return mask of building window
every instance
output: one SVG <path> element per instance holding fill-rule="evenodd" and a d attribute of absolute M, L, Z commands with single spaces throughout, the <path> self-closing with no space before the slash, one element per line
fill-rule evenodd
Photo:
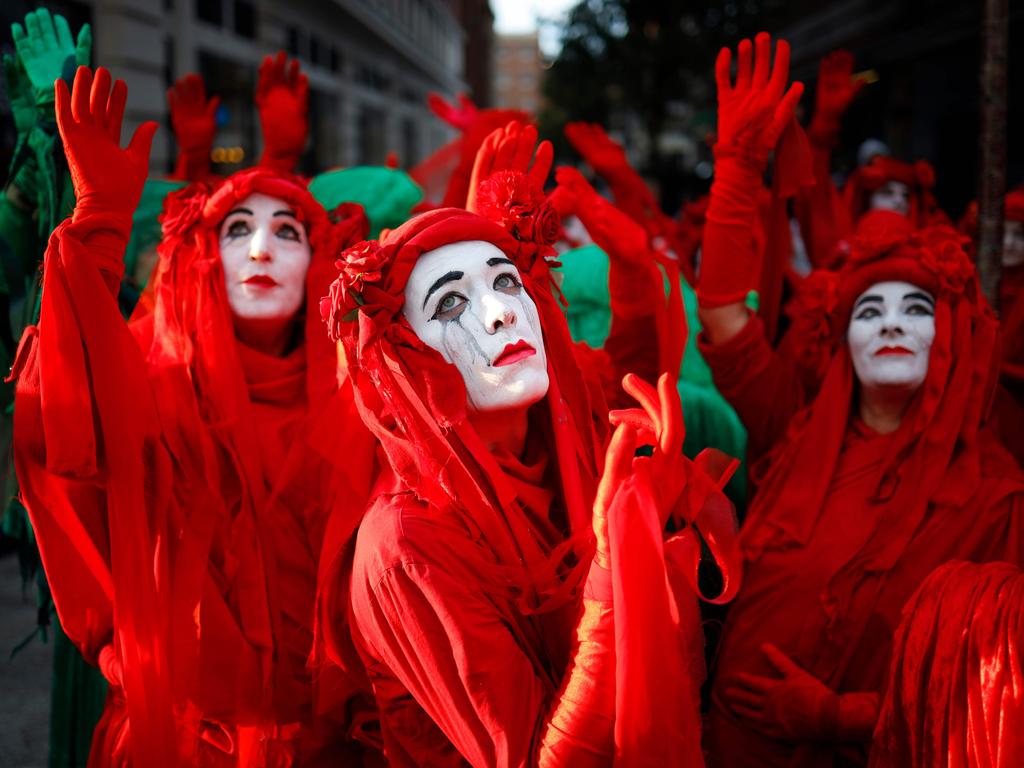
<path fill-rule="evenodd" d="M 218 27 L 223 26 L 224 20 L 223 5 L 222 0 L 196 0 L 195 7 L 195 13 L 197 18 L 202 21 Z"/>
<path fill-rule="evenodd" d="M 316 66 L 320 66 L 324 63 L 323 58 L 324 47 L 322 43 L 316 35 L 311 35 L 309 39 L 309 60 L 312 65 Z"/>
<path fill-rule="evenodd" d="M 234 28 L 236 33 L 241 36 L 248 39 L 255 39 L 256 35 L 256 12 L 254 4 L 251 0 L 234 0 Z"/>
<path fill-rule="evenodd" d="M 358 163 L 366 165 L 378 165 L 383 163 L 386 151 L 385 140 L 385 116 L 383 111 L 367 106 L 361 106 L 357 118 L 357 125 L 358 135 L 357 144 L 359 151 Z"/>
<path fill-rule="evenodd" d="M 400 159 L 402 163 L 406 168 L 410 168 L 418 162 L 419 158 L 419 136 L 416 123 L 412 118 L 405 118 L 402 123 L 402 156 Z"/>
<path fill-rule="evenodd" d="M 340 72 L 342 63 L 341 55 L 337 47 L 332 45 L 329 50 L 328 67 L 331 72 Z"/>

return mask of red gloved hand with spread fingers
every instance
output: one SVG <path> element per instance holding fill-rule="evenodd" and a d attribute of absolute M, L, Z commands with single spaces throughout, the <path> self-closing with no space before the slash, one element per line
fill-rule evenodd
<path fill-rule="evenodd" d="M 264 143 L 264 150 L 259 164 L 287 172 L 293 172 L 304 150 L 308 132 L 308 77 L 301 71 L 298 60 L 288 61 L 285 51 L 281 51 L 274 57 L 266 56 L 260 66 L 256 100 Z"/>
<path fill-rule="evenodd" d="M 771 39 L 767 33 L 758 33 L 753 47 L 748 39 L 738 45 L 738 65 L 735 83 L 730 78 L 731 51 L 723 48 L 716 62 L 716 78 L 718 90 L 718 140 L 715 147 L 716 167 L 706 219 L 701 272 L 697 293 L 702 308 L 713 308 L 742 303 L 750 289 L 758 285 L 759 265 L 754 236 L 757 197 L 768 158 L 786 125 L 790 122 L 803 91 L 802 83 L 795 83 L 787 89 L 789 62 L 789 45 L 784 41 L 777 41 L 774 67 L 771 61 Z"/>
<path fill-rule="evenodd" d="M 200 75 L 192 73 L 181 78 L 167 92 L 172 127 L 178 147 L 178 157 L 173 178 L 194 182 L 206 179 L 210 173 L 210 156 L 216 131 L 216 112 L 220 101 L 218 96 L 207 99 L 204 83 Z"/>
<path fill-rule="evenodd" d="M 157 123 L 150 121 L 139 126 L 126 149 L 120 148 L 120 133 L 128 89 L 123 81 L 117 80 L 111 89 L 111 75 L 105 68 L 98 68 L 95 74 L 87 67 L 78 67 L 71 93 L 62 79 L 55 82 L 56 116 L 76 196 L 73 218 L 76 222 L 89 214 L 125 214 L 130 227 L 130 219 L 139 201 L 148 172 L 149 154 Z"/>
<path fill-rule="evenodd" d="M 550 141 L 539 142 L 536 127 L 513 121 L 489 134 L 476 154 L 469 187 L 466 209 L 475 213 L 481 213 L 481 186 L 499 171 L 509 171 L 523 174 L 535 197 L 542 199 L 544 187 L 553 161 L 553 149 Z"/>
<path fill-rule="evenodd" d="M 78 68 L 71 93 L 62 79 L 55 82 L 55 113 L 75 192 L 76 201 L 72 222 L 91 222 L 97 225 L 85 240 L 115 292 L 123 270 L 123 255 L 130 233 L 132 216 L 138 204 L 148 172 L 150 150 L 157 123 L 150 121 L 138 126 L 126 150 L 120 147 L 120 133 L 127 95 L 126 84 L 118 79 L 111 88 L 111 74 L 101 66 L 95 74 L 85 66 Z"/>
<path fill-rule="evenodd" d="M 770 738 L 787 741 L 832 742 L 856 741 L 870 739 L 878 710 L 878 695 L 874 693 L 838 694 L 800 666 L 773 644 L 767 643 L 762 646 L 762 652 L 781 677 L 772 678 L 746 673 L 737 674 L 732 684 L 723 691 L 726 703 L 733 712 Z"/>
<path fill-rule="evenodd" d="M 824 57 L 820 64 L 817 84 L 814 116 L 808 128 L 808 136 L 815 142 L 832 148 L 838 141 L 841 118 L 863 86 L 864 82 L 852 76 L 854 59 L 850 52 L 843 50 L 837 50 Z"/>

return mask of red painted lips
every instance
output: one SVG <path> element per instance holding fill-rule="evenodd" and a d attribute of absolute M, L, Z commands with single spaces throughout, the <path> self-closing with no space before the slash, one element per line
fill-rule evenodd
<path fill-rule="evenodd" d="M 498 367 L 510 365 L 526 359 L 536 354 L 536 349 L 531 345 L 523 340 L 506 346 L 499 355 L 496 356 L 491 363 L 492 367 Z"/>
<path fill-rule="evenodd" d="M 254 275 L 242 281 L 246 285 L 257 287 L 264 287 L 268 288 L 277 286 L 278 284 L 274 279 L 267 275 Z"/>
<path fill-rule="evenodd" d="M 886 356 L 913 355 L 914 353 L 910 350 L 904 347 L 898 346 L 887 346 L 881 348 L 874 353 L 875 356 Z"/>

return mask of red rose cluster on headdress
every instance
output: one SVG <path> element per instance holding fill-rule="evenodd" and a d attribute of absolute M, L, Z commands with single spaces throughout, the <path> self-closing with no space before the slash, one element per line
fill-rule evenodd
<path fill-rule="evenodd" d="M 359 309 L 372 304 L 372 296 L 366 296 L 368 286 L 377 285 L 382 281 L 385 268 L 394 257 L 394 249 L 382 245 L 376 240 L 361 242 L 345 250 L 335 264 L 340 273 L 330 286 L 328 295 L 322 298 L 320 304 L 321 316 L 328 328 L 328 334 L 332 341 L 337 341 L 342 336 L 342 324 L 354 320 Z"/>
<path fill-rule="evenodd" d="M 164 238 L 181 236 L 193 227 L 201 218 L 205 207 L 211 193 L 211 188 L 206 183 L 198 182 L 169 193 L 165 199 L 164 208 L 159 218 Z"/>
<path fill-rule="evenodd" d="M 519 171 L 503 170 L 492 174 L 480 183 L 478 193 L 478 213 L 503 227 L 518 240 L 548 246 L 557 239 L 560 229 L 560 219 L 554 208 L 545 201 L 542 191 L 533 184 L 527 175 Z"/>
<path fill-rule="evenodd" d="M 950 303 L 976 295 L 968 287 L 976 278 L 974 267 L 965 249 L 968 239 L 949 226 L 933 226 L 913 232 L 899 226 L 900 217 L 890 212 L 872 212 L 865 220 L 871 225 L 863 228 L 849 243 L 849 254 L 839 271 L 817 271 L 808 276 L 787 309 L 787 314 L 791 317 L 798 362 L 806 371 L 823 376 L 833 352 L 843 337 L 855 299 L 873 285 L 884 281 L 903 281 L 918 285 Z"/>

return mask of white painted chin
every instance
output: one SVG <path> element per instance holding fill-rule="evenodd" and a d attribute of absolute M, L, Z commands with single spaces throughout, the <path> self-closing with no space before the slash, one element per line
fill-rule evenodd
<path fill-rule="evenodd" d="M 862 385 L 872 387 L 897 387 L 909 389 L 916 389 L 923 383 L 926 376 L 928 363 L 927 356 L 919 354 L 902 356 L 881 356 L 872 358 L 864 371 L 858 373 Z"/>
<path fill-rule="evenodd" d="M 467 381 L 467 400 L 470 411 L 489 412 L 526 409 L 545 397 L 549 388 L 549 379 L 547 370 L 541 355 L 535 355 L 511 365 L 496 367 L 490 367 L 480 372 L 475 381 Z"/>

